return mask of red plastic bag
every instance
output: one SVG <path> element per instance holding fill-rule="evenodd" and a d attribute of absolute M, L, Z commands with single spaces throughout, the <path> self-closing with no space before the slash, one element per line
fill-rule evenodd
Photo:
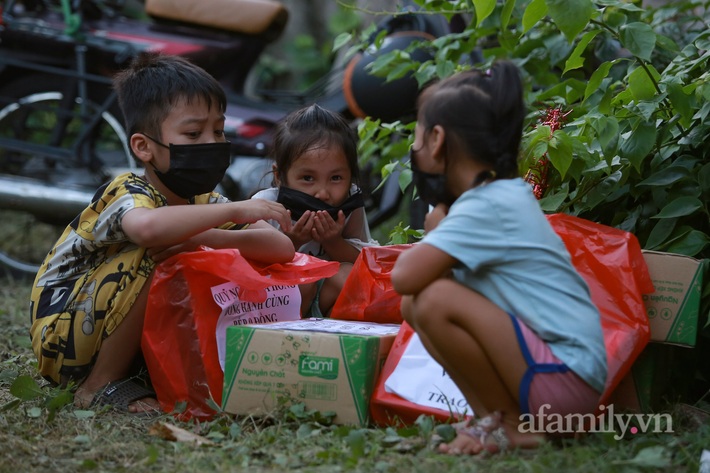
<path fill-rule="evenodd" d="M 608 375 L 601 401 L 603 405 L 650 340 L 650 325 L 641 295 L 655 291 L 638 240 L 631 233 L 565 214 L 548 215 L 548 220 L 557 234 L 561 237 L 571 255 L 573 264 L 589 286 L 593 301 L 600 312 L 607 354 Z"/>
<path fill-rule="evenodd" d="M 364 247 L 354 263 L 350 273 L 331 311 L 331 318 L 335 319 L 399 324 L 403 321 L 400 310 L 401 296 L 392 289 L 390 275 L 395 262 L 400 253 L 411 248 L 412 244 Z"/>
<path fill-rule="evenodd" d="M 216 413 L 215 407 L 221 405 L 223 373 L 218 357 L 216 327 L 222 308 L 215 302 L 211 288 L 231 281 L 239 286 L 239 301 L 262 302 L 266 300 L 268 287 L 279 285 L 296 285 L 310 283 L 335 274 L 340 263 L 326 261 L 298 252 L 290 263 L 268 265 L 245 260 L 235 248 L 214 250 L 203 247 L 196 251 L 177 255 L 156 266 L 149 294 L 142 338 L 142 349 L 152 383 L 162 409 L 166 412 L 173 412 L 178 404 L 187 403 L 181 417 L 210 418 Z"/>
<path fill-rule="evenodd" d="M 600 404 L 605 404 L 611 394 L 648 343 L 650 336 L 650 327 L 641 295 L 651 293 L 654 289 L 638 240 L 630 233 L 565 214 L 548 215 L 549 221 L 555 231 L 562 239 L 571 255 L 574 266 L 589 286 L 593 303 L 599 308 L 607 356 L 608 374 Z M 399 362 L 413 333 L 411 328 L 405 322 L 394 342 L 376 385 L 370 404 L 372 420 L 381 425 L 390 425 L 394 423 L 412 424 L 420 414 L 427 414 L 444 421 L 450 420 L 452 416 L 444 410 L 430 408 L 413 403 L 385 390 L 385 383 Z"/>

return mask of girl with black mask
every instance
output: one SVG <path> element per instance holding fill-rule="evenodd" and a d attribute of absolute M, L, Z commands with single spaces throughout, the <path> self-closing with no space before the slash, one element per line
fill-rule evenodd
<path fill-rule="evenodd" d="M 550 418 L 595 417 L 607 379 L 607 357 L 599 311 L 592 301 L 589 286 L 573 266 L 569 252 L 544 215 L 530 185 L 518 176 L 518 156 L 526 110 L 523 98 L 524 86 L 519 68 L 511 61 L 498 61 L 487 71 L 472 70 L 460 72 L 429 87 L 420 96 L 412 155 L 415 180 L 421 196 L 434 207 L 425 220 L 426 233 L 422 240 L 400 254 L 391 273 L 392 286 L 402 296 L 401 309 L 404 320 L 413 328 L 432 357 L 448 372 L 475 413 L 470 421 L 457 425 L 457 438 L 438 447 L 440 452 L 457 455 L 493 453 L 515 448 L 536 448 L 557 432 Z M 540 420 L 532 429 L 526 419 L 534 414 Z"/>
<path fill-rule="evenodd" d="M 254 194 L 254 198 L 280 202 L 290 211 L 293 222 L 291 229 L 285 229 L 272 222 L 290 237 L 297 251 L 324 259 L 341 262 L 340 272 L 333 277 L 300 288 L 303 298 L 302 317 L 319 317 L 328 315 L 355 260 L 364 246 L 379 245 L 371 238 L 361 193 L 357 185 L 359 174 L 357 154 L 357 140 L 355 132 L 339 114 L 324 109 L 314 104 L 293 112 L 281 122 L 275 134 L 272 156 L 275 161 L 273 168 L 274 178 L 272 187 Z"/>

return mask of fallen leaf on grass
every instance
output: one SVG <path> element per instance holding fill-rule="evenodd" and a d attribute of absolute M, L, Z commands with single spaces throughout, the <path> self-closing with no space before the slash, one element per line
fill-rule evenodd
<path fill-rule="evenodd" d="M 161 422 L 152 425 L 149 429 L 149 434 L 161 438 L 165 440 L 192 443 L 198 445 L 213 445 L 213 442 L 204 437 L 192 433 L 177 426 Z"/>

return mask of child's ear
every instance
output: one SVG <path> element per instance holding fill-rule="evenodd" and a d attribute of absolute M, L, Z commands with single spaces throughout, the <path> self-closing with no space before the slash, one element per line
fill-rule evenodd
<path fill-rule="evenodd" d="M 445 147 L 445 143 L 446 133 L 444 128 L 439 125 L 435 125 L 429 133 L 429 137 L 431 144 L 432 156 L 435 161 L 443 160 L 446 151 Z"/>
<path fill-rule="evenodd" d="M 277 165 L 273 162 L 272 167 L 273 179 L 274 185 L 278 187 L 282 184 L 280 179 Z"/>
<path fill-rule="evenodd" d="M 152 152 L 148 144 L 148 140 L 146 136 L 140 133 L 136 133 L 131 136 L 129 142 L 131 148 L 136 157 L 143 163 L 146 164 L 152 160 L 153 156 Z"/>

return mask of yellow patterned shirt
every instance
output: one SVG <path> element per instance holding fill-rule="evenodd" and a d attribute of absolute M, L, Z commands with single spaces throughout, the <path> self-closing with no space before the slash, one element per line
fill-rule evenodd
<path fill-rule="evenodd" d="M 130 172 L 119 176 L 99 189 L 88 207 L 71 222 L 45 259 L 36 277 L 31 295 L 31 335 L 33 349 L 38 359 L 40 372 L 47 379 L 55 383 L 64 383 L 70 380 L 79 380 L 87 375 L 104 338 L 111 334 L 128 312 L 154 268 L 154 262 L 145 254 L 146 250 L 129 241 L 120 223 L 125 213 L 134 208 L 155 208 L 168 205 L 166 199 L 142 177 Z M 216 192 L 194 197 L 189 204 L 204 204 L 228 202 L 226 198 Z M 233 223 L 222 228 L 236 227 Z"/>

